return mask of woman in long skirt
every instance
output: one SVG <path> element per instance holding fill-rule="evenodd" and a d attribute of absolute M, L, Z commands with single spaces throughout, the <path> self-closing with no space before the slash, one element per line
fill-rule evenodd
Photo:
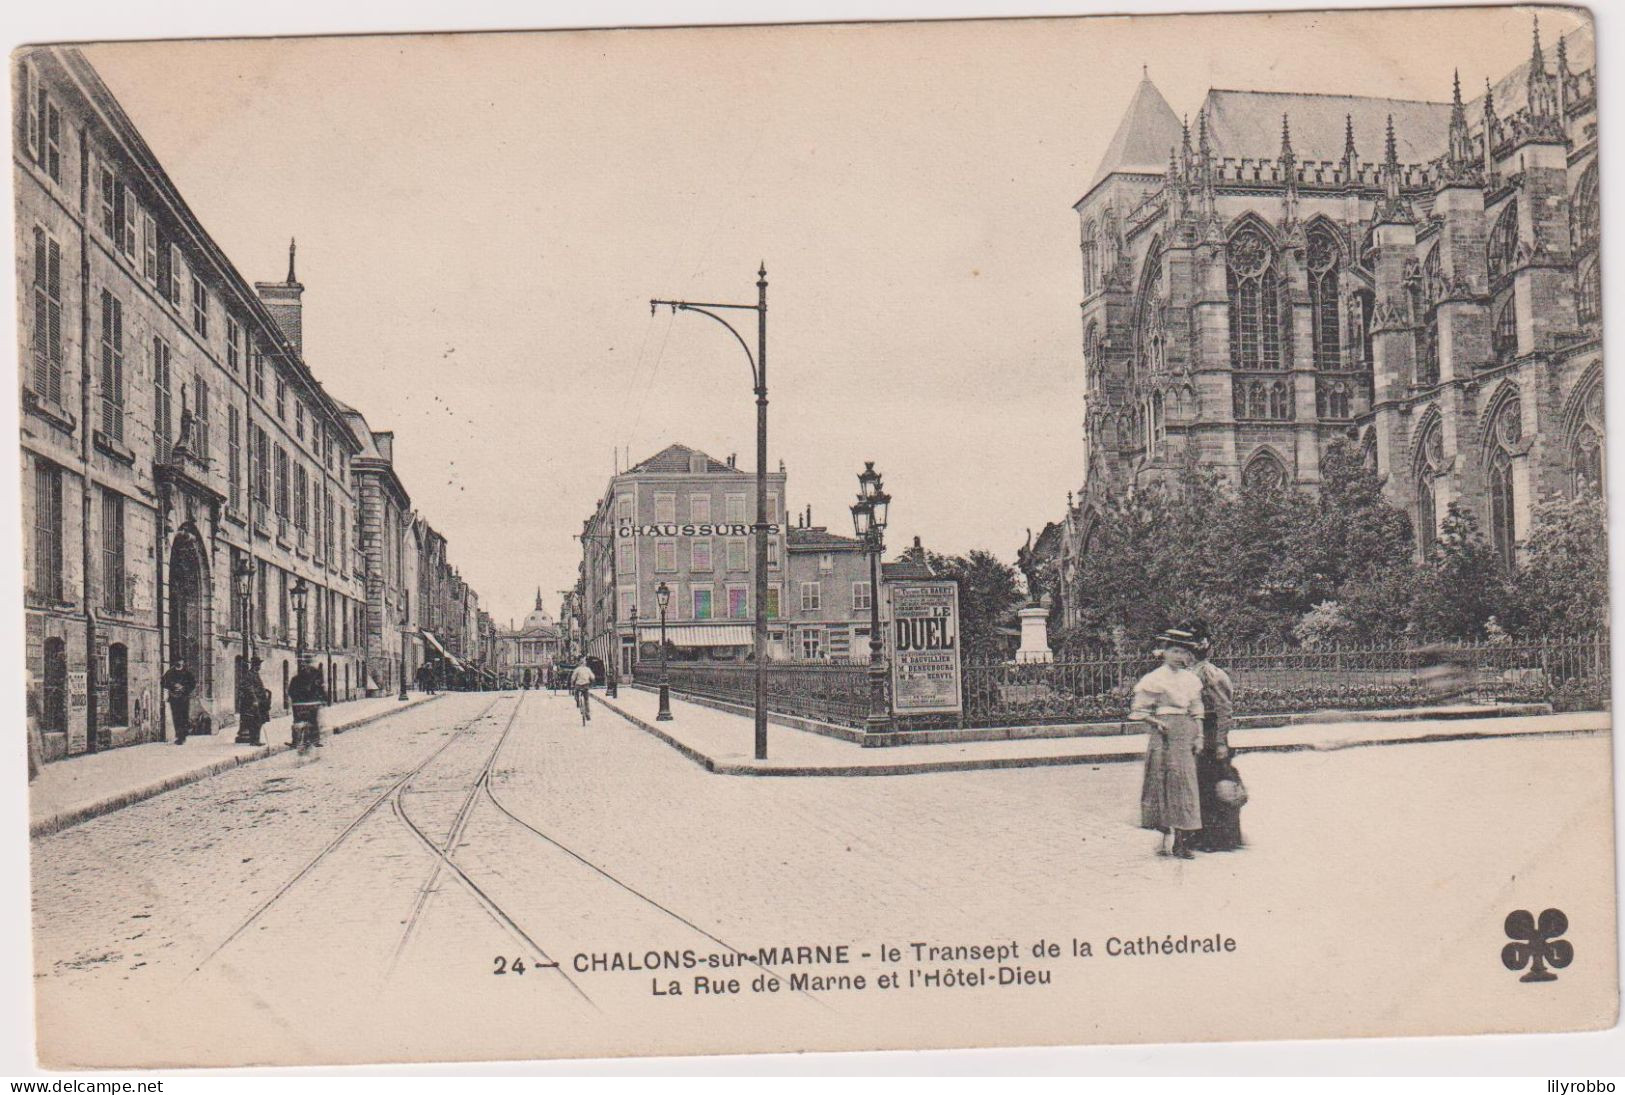
<path fill-rule="evenodd" d="M 1140 679 L 1135 688 L 1129 719 L 1148 725 L 1148 748 L 1141 795 L 1141 826 L 1163 833 L 1157 854 L 1169 854 L 1167 838 L 1173 836 L 1172 854 L 1183 859 L 1193 859 L 1194 836 L 1202 828 L 1196 762 L 1202 741 L 1201 720 L 1203 715 L 1202 680 L 1193 672 L 1195 636 L 1183 629 L 1168 629 L 1158 636 L 1163 664 Z"/>
<path fill-rule="evenodd" d="M 1197 765 L 1202 829 L 1195 846 L 1202 851 L 1231 851 L 1243 846 L 1239 818 L 1241 806 L 1233 793 L 1243 785 L 1232 762 L 1228 734 L 1233 725 L 1233 687 L 1230 677 L 1210 660 L 1211 642 L 1206 625 L 1198 620 L 1184 626 L 1197 638 L 1197 661 L 1193 670 L 1202 681 L 1204 710 L 1201 751 L 1198 756 Z M 1232 792 L 1228 802 L 1221 792 L 1221 785 L 1228 785 Z"/>

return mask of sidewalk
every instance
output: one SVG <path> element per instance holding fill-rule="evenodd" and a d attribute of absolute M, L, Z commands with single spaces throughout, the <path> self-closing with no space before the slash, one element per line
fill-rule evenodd
<path fill-rule="evenodd" d="M 268 720 L 261 735 L 264 746 L 235 745 L 235 726 L 210 735 L 191 736 L 183 746 L 169 741 L 123 747 L 48 763 L 30 786 L 30 838 L 46 835 L 248 762 L 290 750 L 292 713 Z M 436 698 L 418 692 L 403 703 L 394 695 L 364 698 L 323 709 L 323 735 L 353 729 Z"/>
<path fill-rule="evenodd" d="M 707 770 L 721 774 L 787 776 L 863 776 L 1077 764 L 1136 762 L 1145 757 L 1145 734 L 1004 740 L 912 745 L 902 749 L 867 749 L 851 741 L 768 723 L 768 760 L 755 760 L 753 720 L 672 697 L 672 721 L 657 722 L 658 699 L 655 692 L 624 686 L 613 701 L 594 691 L 593 700 L 660 739 Z M 1604 734 L 1612 728 L 1610 712 L 1586 712 L 1406 722 L 1378 719 L 1233 730 L 1229 741 L 1236 752 L 1326 750 L 1376 745 L 1549 735 Z"/>

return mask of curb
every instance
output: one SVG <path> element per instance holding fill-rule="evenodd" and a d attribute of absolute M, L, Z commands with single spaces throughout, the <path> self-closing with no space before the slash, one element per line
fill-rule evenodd
<path fill-rule="evenodd" d="M 903 748 L 916 745 L 955 744 L 1120 736 L 1135 733 L 1124 720 L 1074 723 L 1048 723 L 1003 727 L 898 731 L 870 734 L 862 730 L 800 716 L 771 711 L 767 715 L 770 724 L 845 741 L 866 748 Z M 1551 703 L 1499 702 L 1431 708 L 1368 709 L 1332 709 L 1294 713 L 1245 715 L 1236 717 L 1234 729 L 1267 729 L 1349 722 L 1431 722 L 1554 714 Z M 673 691 L 673 695 L 688 703 L 727 714 L 751 717 L 750 706 L 701 695 Z M 628 681 L 622 685 L 653 694 L 656 688 Z"/>
<path fill-rule="evenodd" d="M 266 745 L 254 752 L 232 756 L 202 767 L 83 806 L 53 814 L 30 824 L 29 839 L 34 839 L 55 834 L 71 827 L 189 784 L 200 781 L 244 765 L 292 750 L 291 744 Z M 440 698 L 437 694 L 419 698 L 403 706 L 381 711 L 331 730 L 334 735 L 354 730 Z"/>
<path fill-rule="evenodd" d="M 882 765 L 760 767 L 749 764 L 718 761 L 595 694 L 595 700 L 636 727 L 656 737 L 710 773 L 723 775 L 770 777 L 856 777 L 909 775 L 934 773 L 1112 763 L 1143 763 L 1143 752 L 1129 752 L 911 762 Z M 1569 730 L 1538 730 L 1508 733 L 1490 733 L 1475 731 L 1430 733 L 1400 738 L 1370 738 L 1341 740 L 1333 742 L 1267 743 L 1234 747 L 1234 753 L 1328 752 L 1356 748 L 1478 740 L 1493 740 L 1544 737 L 1582 737 L 1612 734 L 1609 728 Z"/>

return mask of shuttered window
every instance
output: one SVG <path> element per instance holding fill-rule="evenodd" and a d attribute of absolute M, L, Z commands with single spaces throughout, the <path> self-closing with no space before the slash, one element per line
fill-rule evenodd
<path fill-rule="evenodd" d="M 101 431 L 108 437 L 122 442 L 124 438 L 125 405 L 124 384 L 123 320 L 121 302 L 105 289 L 101 295 L 102 334 L 101 339 L 101 375 L 100 379 Z"/>
<path fill-rule="evenodd" d="M 62 299 L 61 252 L 59 244 L 38 227 L 34 234 L 35 249 L 34 262 L 35 311 L 33 339 L 34 379 L 35 394 L 59 405 L 63 397 Z"/>

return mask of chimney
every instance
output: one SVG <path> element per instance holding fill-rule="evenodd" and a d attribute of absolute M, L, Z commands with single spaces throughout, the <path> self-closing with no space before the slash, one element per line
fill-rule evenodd
<path fill-rule="evenodd" d="M 806 516 L 805 523 L 806 527 L 812 527 L 813 522 L 812 517 L 812 508 L 809 503 L 806 508 Z"/>
<path fill-rule="evenodd" d="M 284 335 L 302 358 L 302 306 L 301 299 L 304 286 L 297 281 L 295 274 L 296 241 L 290 240 L 288 273 L 285 283 L 255 282 L 255 288 L 260 298 Z"/>
<path fill-rule="evenodd" d="M 736 466 L 736 454 L 730 453 L 727 459 L 727 466 L 731 469 Z"/>

